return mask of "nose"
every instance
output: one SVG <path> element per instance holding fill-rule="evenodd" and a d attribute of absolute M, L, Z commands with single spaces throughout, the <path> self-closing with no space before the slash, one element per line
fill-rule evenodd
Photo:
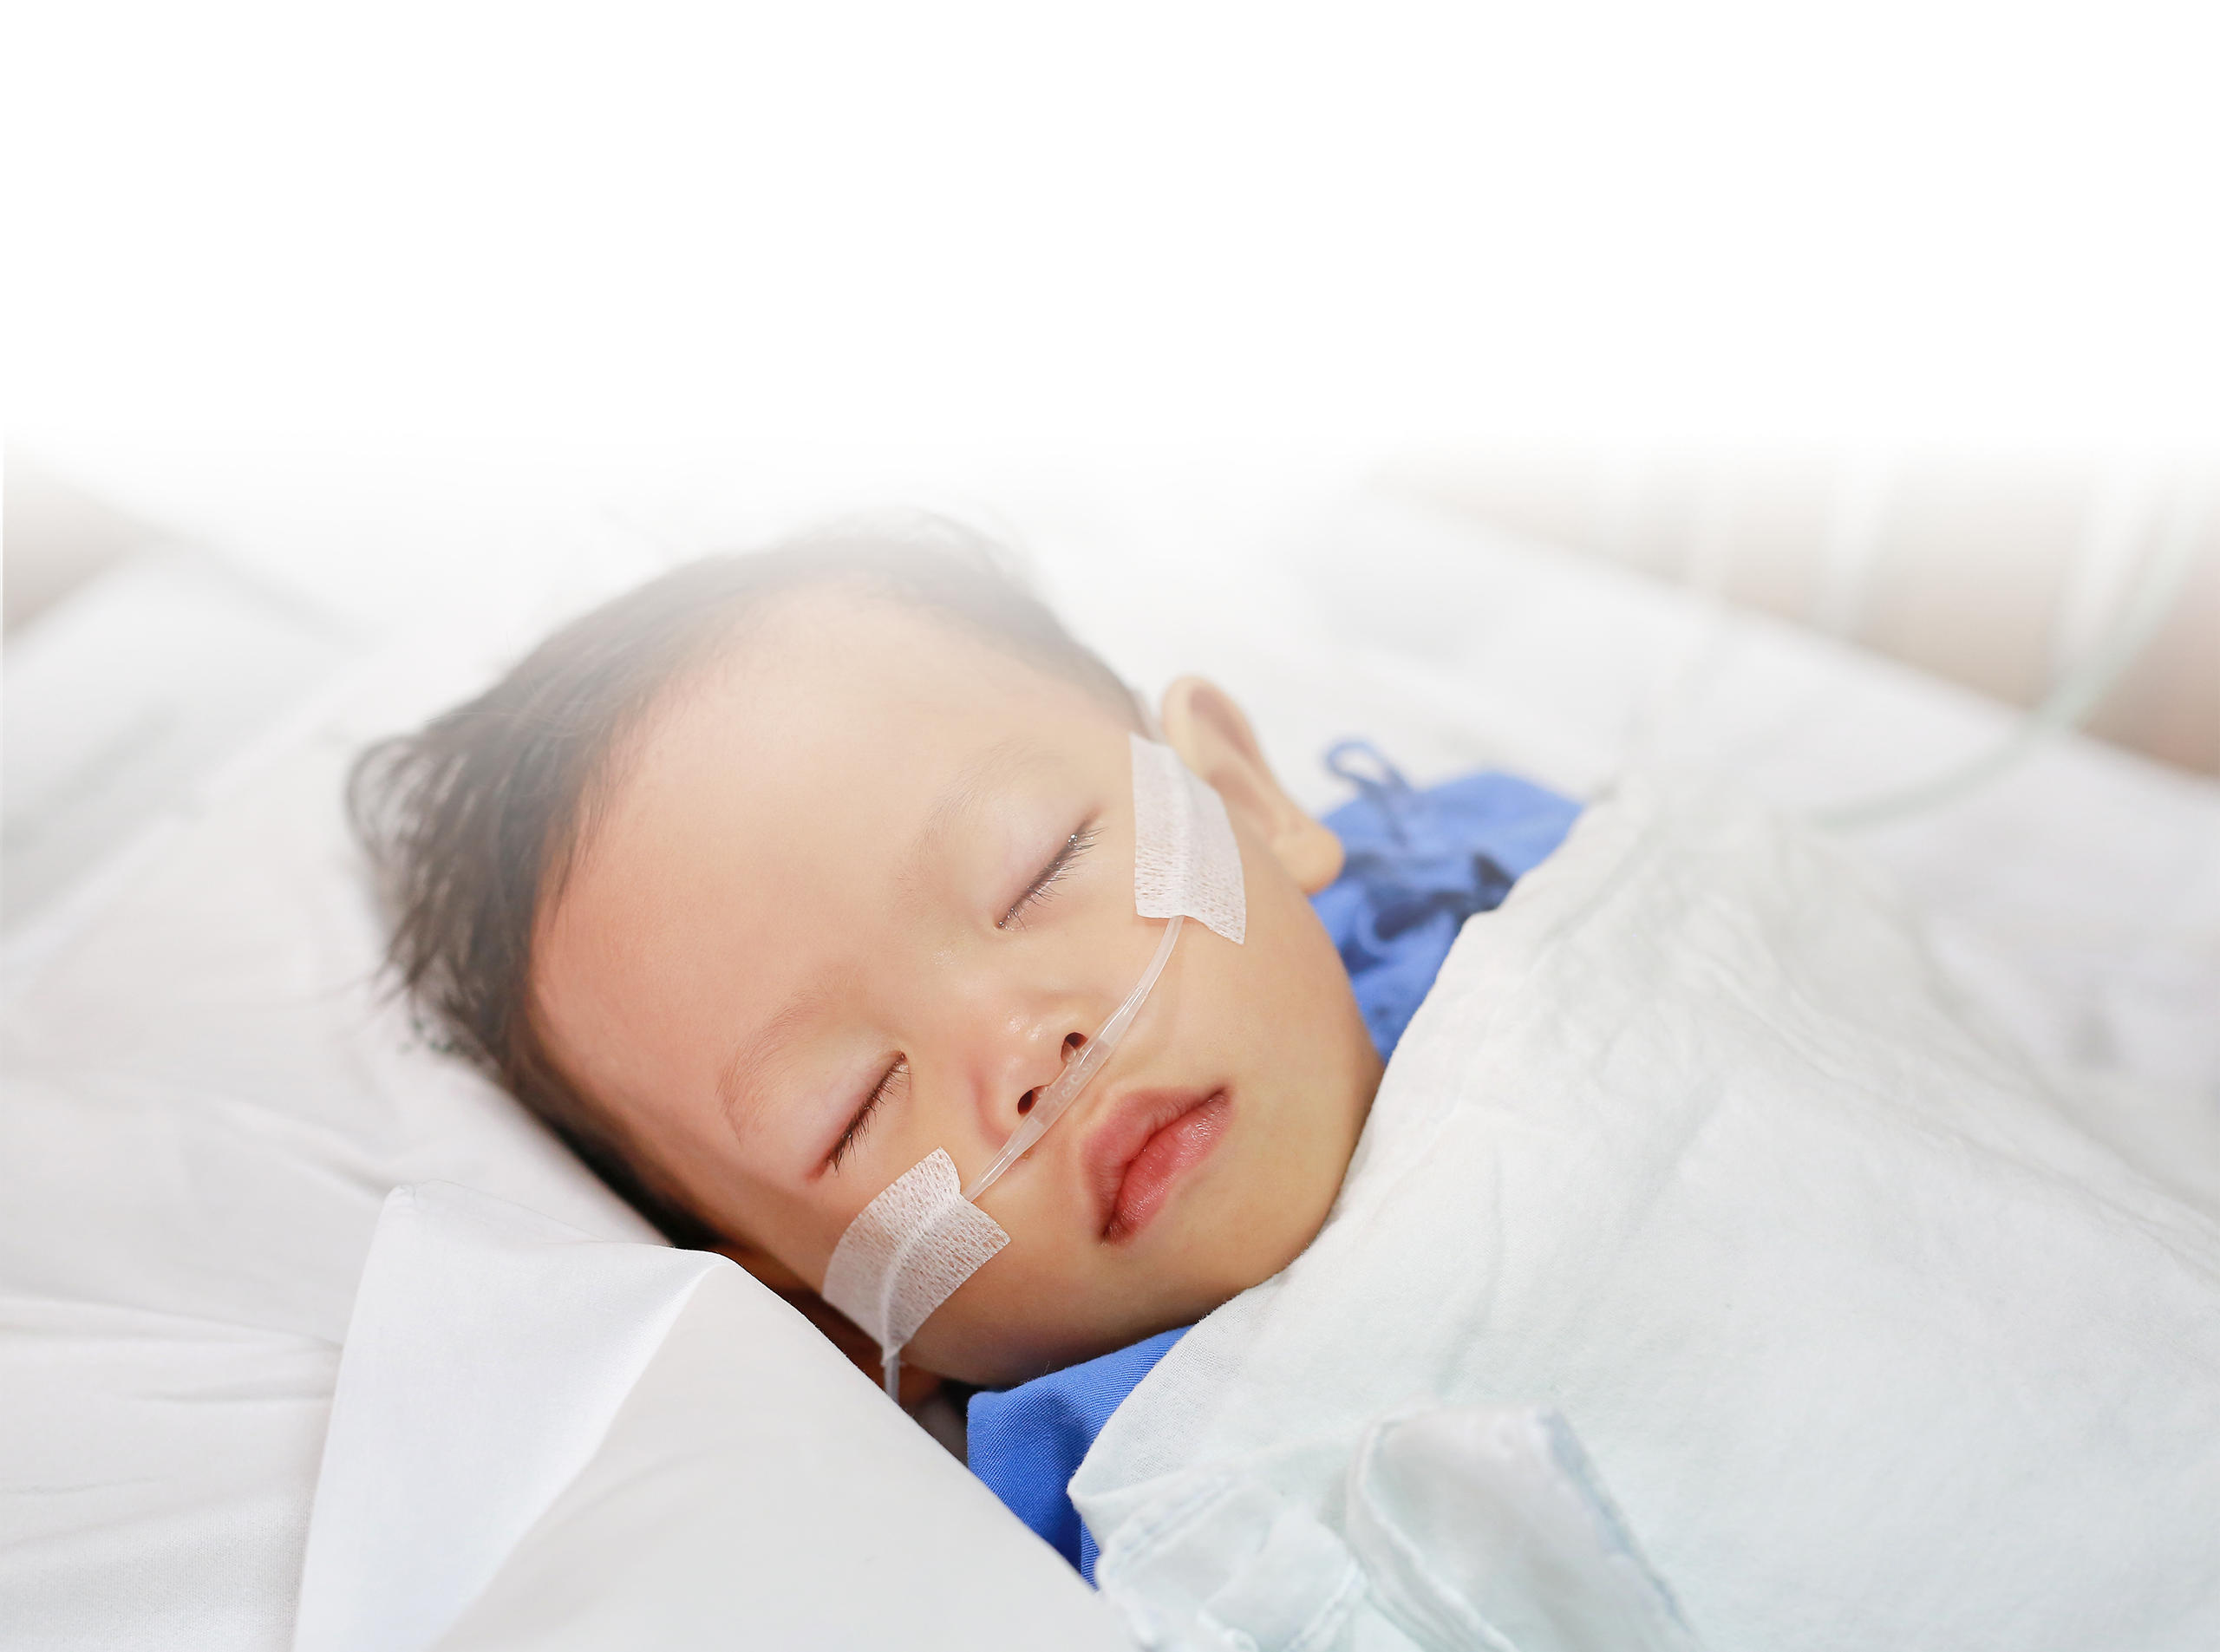
<path fill-rule="evenodd" d="M 926 1087 L 943 1094 L 967 1115 L 963 1123 L 944 1113 L 941 1128 L 961 1128 L 983 1146 L 999 1146 L 1035 1107 L 1064 1069 L 1094 1039 L 1106 1012 L 1083 977 L 1074 974 L 1043 983 L 1038 962 L 1028 959 L 1026 970 L 983 970 L 960 978 L 954 991 L 931 1002 L 920 1072 L 935 1068 L 944 1076 Z"/>

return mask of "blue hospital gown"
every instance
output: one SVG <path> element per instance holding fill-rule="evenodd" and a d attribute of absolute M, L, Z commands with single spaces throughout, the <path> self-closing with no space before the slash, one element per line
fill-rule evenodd
<path fill-rule="evenodd" d="M 1348 851 L 1344 871 L 1312 902 L 1347 967 L 1364 1022 L 1383 1058 L 1388 1058 L 1433 983 L 1466 918 L 1498 905 L 1515 881 L 1558 846 L 1579 813 L 1579 805 L 1510 775 L 1485 772 L 1418 791 L 1365 742 L 1349 741 L 1328 752 L 1328 768 L 1357 786 L 1360 795 L 1325 818 Z M 1067 1494 L 1068 1481 L 1112 1414 L 1185 1332 L 1181 1328 L 1004 1391 L 975 1394 L 967 1413 L 970 1467 L 1026 1523 L 1092 1581 L 1096 1547 Z"/>

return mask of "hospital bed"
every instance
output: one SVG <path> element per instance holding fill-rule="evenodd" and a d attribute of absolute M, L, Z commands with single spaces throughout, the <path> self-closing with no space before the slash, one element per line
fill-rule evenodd
<path fill-rule="evenodd" d="M 219 1649 L 639 1644 L 1121 1645 L 1126 1630 L 941 1450 L 774 1296 L 732 1268 L 650 1248 L 648 1229 L 487 1083 L 440 1053 L 377 983 L 380 924 L 337 802 L 354 753 L 467 692 L 551 618 L 751 517 L 699 502 L 649 557 L 572 558 L 519 599 L 366 643 L 204 558 L 133 562 L 83 587 L 10 647 L 10 761 L 84 748 L 88 719 L 128 732 L 136 706 L 174 704 L 193 663 L 147 617 L 194 604 L 249 691 L 180 716 L 199 742 L 152 777 L 123 754 L 94 774 L 53 757 L 38 787 L 9 799 L 10 844 L 64 837 L 8 916 L 0 1189 L 0 1414 L 8 1418 L 0 1525 L 0 1645 Z M 1836 816 L 1975 766 L 2014 739 L 2017 710 L 1871 655 L 1391 492 L 1298 488 L 1221 499 L 1207 487 L 1098 485 L 1022 492 L 994 526 L 1022 540 L 1041 589 L 1084 637 L 1144 689 L 1199 669 L 1243 701 L 1296 794 L 1321 809 L 1341 800 L 1317 757 L 1333 740 L 1362 735 L 1420 781 L 1491 765 L 1588 797 L 1639 757 L 1718 771 L 1790 811 Z M 2209 1125 L 2220 1095 L 2220 784 L 2067 734 L 1932 806 L 1882 813 L 1842 841 L 1908 896 L 1966 991 L 2041 1057 L 2100 1073 L 2127 1133 Z M 534 1292 L 573 1292 L 552 1317 Z"/>

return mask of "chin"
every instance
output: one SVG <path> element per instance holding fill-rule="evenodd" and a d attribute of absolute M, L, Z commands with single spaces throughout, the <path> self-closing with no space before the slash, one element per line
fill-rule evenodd
<path fill-rule="evenodd" d="M 944 1376 L 983 1388 L 1004 1388 L 1112 1351 L 1138 1338 L 1120 1336 L 1113 1331 L 1093 1331 L 1073 1326 L 1041 1327 L 1038 1323 L 984 1330 L 962 1328 L 944 1336 L 932 1335 L 930 1328 L 905 1349 L 905 1358 Z"/>

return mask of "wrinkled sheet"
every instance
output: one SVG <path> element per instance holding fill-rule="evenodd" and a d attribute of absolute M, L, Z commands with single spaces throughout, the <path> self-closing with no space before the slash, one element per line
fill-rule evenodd
<path fill-rule="evenodd" d="M 1113 1417 L 1072 1484 L 1102 1551 L 1096 1578 L 1154 1643 L 1194 1647 L 1492 1645 L 1475 1623 L 1523 1647 L 1673 1644 L 1681 1621 L 1658 1608 L 1638 1633 L 1589 1636 L 1613 1566 L 1642 1556 L 1694 1637 L 1714 1652 L 2212 1647 L 2220 1637 L 2220 1126 L 2191 1111 L 2166 1139 L 2102 1140 L 2079 1123 L 2088 1105 L 1995 1029 L 1933 964 L 1909 921 L 1832 846 L 1733 792 L 1638 778 L 1589 809 L 1564 849 L 1466 928 L 1392 1063 L 1343 1192 L 1322 1236 L 1285 1271 L 1207 1318 L 1170 1352 Z M 1429 1521 L 1425 1511 L 1488 1492 L 1453 1449 L 1407 1456 L 1388 1539 L 1366 1486 L 1383 1420 L 1471 1433 L 1474 1409 L 1556 1415 L 1585 1449 L 1589 1488 L 1624 1525 L 1597 1514 L 1561 1567 L 1487 1568 L 1471 1521 Z M 1527 1499 L 1535 1551 L 1549 1549 L 1550 1498 L 1577 1495 L 1577 1473 Z"/>

